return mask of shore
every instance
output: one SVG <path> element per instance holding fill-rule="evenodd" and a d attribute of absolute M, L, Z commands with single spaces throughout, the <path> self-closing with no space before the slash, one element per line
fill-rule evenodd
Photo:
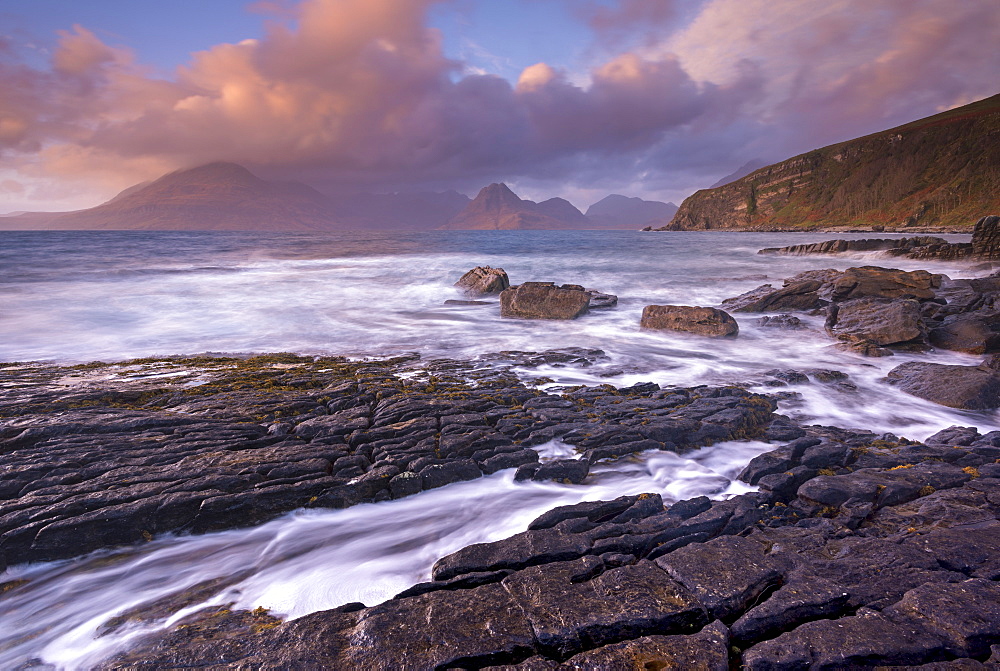
<path fill-rule="evenodd" d="M 298 507 L 339 507 L 400 497 L 509 468 L 523 479 L 582 481 L 594 463 L 648 450 L 688 451 L 698 446 L 731 439 L 770 439 L 776 448 L 752 461 L 740 478 L 760 491 L 713 503 L 703 498 L 665 504 L 657 493 L 554 509 L 508 540 L 467 547 L 436 562 L 432 580 L 379 605 L 350 604 L 285 623 L 266 612 L 216 607 L 190 615 L 173 629 L 106 663 L 106 668 L 163 668 L 192 665 L 364 668 L 472 668 L 516 664 L 522 669 L 601 668 L 634 659 L 721 669 L 738 662 L 753 668 L 797 668 L 804 664 L 904 664 L 956 658 L 985 661 L 1000 636 L 1000 522 L 1000 435 L 953 428 L 918 444 L 900 437 L 797 424 L 775 412 L 775 399 L 734 387 L 664 388 L 654 384 L 539 389 L 547 380 L 518 380 L 504 363 L 585 365 L 600 352 L 573 349 L 462 361 L 421 361 L 415 357 L 363 361 L 279 354 L 241 358 L 173 358 L 65 367 L 36 364 L 4 364 L 1 443 L 5 470 L 1 546 L 6 564 L 66 558 L 102 548 L 142 543 L 168 532 L 199 533 L 255 524 Z M 191 603 L 185 592 L 107 624 L 112 629 L 142 618 L 168 617 Z M 576 459 L 541 460 L 531 448 L 557 437 L 576 448 Z M 1 598 L 14 597 L 21 585 L 6 583 Z"/>

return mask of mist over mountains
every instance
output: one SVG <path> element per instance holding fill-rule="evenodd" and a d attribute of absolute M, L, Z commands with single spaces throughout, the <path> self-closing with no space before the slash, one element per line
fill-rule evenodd
<path fill-rule="evenodd" d="M 263 180 L 238 163 L 216 162 L 185 170 L 175 171 L 151 182 L 134 185 L 103 204 L 87 209 L 69 212 L 32 212 L 0 217 L 0 230 L 212 230 L 289 231 L 480 229 L 582 229 L 621 228 L 637 230 L 657 218 L 669 219 L 676 206 L 613 195 L 592 206 L 586 215 L 563 198 L 552 198 L 539 203 L 521 199 L 504 184 L 493 184 L 483 188 L 474 200 L 456 191 L 408 193 L 328 195 L 300 182 Z"/>

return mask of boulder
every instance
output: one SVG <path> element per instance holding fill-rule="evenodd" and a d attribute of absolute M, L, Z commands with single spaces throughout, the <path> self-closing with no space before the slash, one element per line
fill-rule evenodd
<path fill-rule="evenodd" d="M 640 322 L 641 328 L 684 331 L 711 337 L 722 337 L 737 336 L 739 329 L 736 320 L 726 312 L 715 308 L 668 305 L 649 305 L 644 308 Z"/>
<path fill-rule="evenodd" d="M 910 298 L 920 300 L 927 300 L 935 297 L 934 289 L 941 287 L 942 276 L 919 270 L 910 272 L 873 266 L 866 266 L 847 269 L 820 292 L 820 297 L 828 299 L 832 302 L 840 302 L 862 297 L 901 298 Z"/>
<path fill-rule="evenodd" d="M 828 301 L 820 299 L 818 292 L 823 286 L 823 282 L 818 280 L 806 280 L 789 283 L 780 289 L 774 289 L 772 285 L 768 284 L 736 297 L 724 300 L 721 305 L 729 310 L 739 312 L 780 312 L 789 310 L 798 311 L 804 311 L 816 309 L 826 305 Z"/>
<path fill-rule="evenodd" d="M 1000 259 L 1000 216 L 990 215 L 979 219 L 974 227 L 972 237 L 973 256 L 983 259 Z"/>
<path fill-rule="evenodd" d="M 977 312 L 954 315 L 945 318 L 942 324 L 929 332 L 930 343 L 936 347 L 973 354 L 986 354 L 1000 351 L 1000 314 Z"/>
<path fill-rule="evenodd" d="M 832 336 L 844 341 L 853 343 L 866 342 L 881 346 L 910 341 L 922 337 L 924 333 L 919 304 L 916 300 L 888 300 L 872 297 L 866 297 L 830 306 L 826 326 L 827 332 Z"/>
<path fill-rule="evenodd" d="M 454 285 L 470 295 L 482 295 L 499 294 L 510 286 L 508 275 L 502 268 L 492 268 L 488 266 L 481 266 L 472 269 L 462 276 Z"/>
<path fill-rule="evenodd" d="M 575 285 L 567 285 L 557 288 L 553 282 L 525 282 L 520 285 L 505 289 L 500 295 L 502 317 L 530 319 L 575 319 L 589 310 L 590 294 Z"/>
<path fill-rule="evenodd" d="M 887 381 L 909 394 L 949 407 L 972 410 L 979 410 L 1000 407 L 1000 377 L 993 371 L 974 366 L 947 365 L 923 362 L 909 362 L 892 369 L 887 376 Z"/>

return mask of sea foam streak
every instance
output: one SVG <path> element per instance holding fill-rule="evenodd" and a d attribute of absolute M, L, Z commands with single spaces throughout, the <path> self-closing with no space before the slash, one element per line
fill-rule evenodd
<path fill-rule="evenodd" d="M 357 600 L 373 606 L 429 576 L 434 560 L 469 544 L 500 539 L 524 530 L 530 521 L 552 507 L 646 492 L 660 492 L 667 502 L 705 494 L 720 500 L 752 489 L 733 480 L 748 460 L 772 446 L 763 442 L 733 442 L 703 448 L 683 456 L 657 451 L 595 467 L 584 485 L 513 481 L 512 470 L 397 500 L 332 511 L 300 511 L 251 529 L 158 539 L 139 548 L 97 553 L 77 560 L 16 567 L 0 577 L 0 581 L 27 579 L 31 581 L 0 599 L 0 668 L 11 668 L 34 656 L 67 669 L 88 667 L 150 632 L 160 629 L 207 605 L 233 604 L 238 608 L 265 607 L 292 618 Z M 239 579 L 175 612 L 147 622 L 131 622 L 109 634 L 98 636 L 112 618 L 208 581 L 235 578 Z M 543 455 L 564 452 L 563 445 L 539 446 Z"/>

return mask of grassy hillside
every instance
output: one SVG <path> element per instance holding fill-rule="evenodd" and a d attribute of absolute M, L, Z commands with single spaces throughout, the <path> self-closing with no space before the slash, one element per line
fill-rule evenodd
<path fill-rule="evenodd" d="M 760 169 L 732 183 L 717 188 L 699 191 L 685 200 L 668 228 L 676 230 L 709 229 L 804 229 L 834 226 L 971 226 L 983 215 L 1000 213 L 1000 94 L 987 99 L 875 134 L 818 149 Z"/>

